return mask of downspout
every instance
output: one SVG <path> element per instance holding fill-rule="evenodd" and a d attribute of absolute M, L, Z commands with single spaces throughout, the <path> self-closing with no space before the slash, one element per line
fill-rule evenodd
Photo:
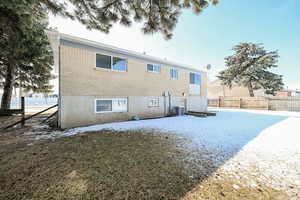
<path fill-rule="evenodd" d="M 58 53 L 58 127 L 61 128 L 61 52 L 60 37 L 57 39 L 59 40 Z"/>
<path fill-rule="evenodd" d="M 166 92 L 163 92 L 164 106 L 164 116 L 167 116 L 167 109 L 166 106 L 167 108 L 166 101 Z"/>
<path fill-rule="evenodd" d="M 168 92 L 169 96 L 168 94 L 169 98 L 169 106 L 168 111 L 169 109 L 169 115 L 171 115 L 171 94 L 172 93 Z"/>

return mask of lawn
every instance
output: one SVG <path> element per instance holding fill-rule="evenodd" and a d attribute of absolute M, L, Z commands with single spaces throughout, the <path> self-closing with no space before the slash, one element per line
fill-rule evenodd
<path fill-rule="evenodd" d="M 197 173 L 197 179 L 192 176 L 200 171 L 200 166 L 192 165 L 194 161 L 188 161 L 184 159 L 188 154 L 181 150 L 178 142 L 171 136 L 156 134 L 152 132 L 138 131 L 100 131 L 96 132 L 57 139 L 53 141 L 43 141 L 27 146 L 14 146 L 1 148 L 0 173 L 0 199 L 118 199 L 178 199 L 191 189 L 199 180 L 206 177 L 207 173 Z M 210 169 L 211 165 L 207 159 L 201 163 L 201 167 Z"/>
<path fill-rule="evenodd" d="M 11 140 L 12 136 L 5 143 L 5 133 L 0 134 L 0 199 L 132 199 L 183 199 L 187 200 L 206 199 L 294 199 L 300 198 L 300 170 L 300 138 L 297 128 L 300 122 L 298 114 L 281 112 L 221 110 L 217 113 L 217 117 L 201 118 L 187 116 L 116 123 L 72 129 L 64 132 L 57 132 L 44 135 L 40 132 L 35 135 L 31 128 L 18 137 L 28 138 L 21 140 Z"/>

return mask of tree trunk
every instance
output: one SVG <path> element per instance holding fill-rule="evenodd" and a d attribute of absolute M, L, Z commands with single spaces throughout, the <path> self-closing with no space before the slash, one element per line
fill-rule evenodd
<path fill-rule="evenodd" d="M 251 81 L 248 86 L 248 89 L 250 97 L 254 97 L 254 93 Z"/>
<path fill-rule="evenodd" d="M 14 82 L 15 74 L 15 66 L 11 65 L 12 66 L 8 66 L 6 72 L 4 86 L 4 91 L 2 97 L 1 105 L 1 109 L 7 110 L 5 109 L 10 109 L 11 100 L 12 96 Z"/>

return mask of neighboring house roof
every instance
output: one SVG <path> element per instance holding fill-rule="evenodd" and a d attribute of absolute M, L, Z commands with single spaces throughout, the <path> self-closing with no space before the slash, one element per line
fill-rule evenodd
<path fill-rule="evenodd" d="M 277 92 L 293 92 L 300 93 L 300 91 L 298 90 L 286 89 L 282 89 L 284 90 L 280 90 Z"/>
<path fill-rule="evenodd" d="M 275 92 L 276 96 L 292 96 L 292 97 L 296 96 L 300 96 L 300 91 L 298 90 L 286 89 L 282 89 L 284 90 L 280 90 Z"/>
<path fill-rule="evenodd" d="M 190 66 L 177 63 L 162 59 L 147 55 L 137 52 L 124 49 L 109 45 L 98 42 L 93 41 L 65 34 L 60 33 L 60 40 L 61 44 L 88 49 L 96 51 L 99 50 L 110 52 L 112 52 L 121 56 L 125 56 L 126 57 L 143 61 L 155 64 L 167 65 L 168 66 L 179 68 L 191 71 L 201 73 L 206 73 L 205 71 L 199 70 L 194 68 Z"/>

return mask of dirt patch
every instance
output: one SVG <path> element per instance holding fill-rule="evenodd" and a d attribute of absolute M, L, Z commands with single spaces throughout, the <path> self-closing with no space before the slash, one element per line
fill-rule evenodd
<path fill-rule="evenodd" d="M 65 186 L 68 192 L 69 193 L 77 195 L 85 194 L 83 193 L 87 192 L 87 181 L 80 176 L 75 169 L 70 174 L 66 175 Z"/>
<path fill-rule="evenodd" d="M 230 178 L 227 174 L 223 173 L 213 173 L 209 178 L 204 180 L 189 192 L 181 200 L 200 200 L 207 199 L 230 200 L 236 199 L 255 200 L 276 200 L 291 199 L 285 192 L 269 187 L 263 184 L 259 184 L 255 186 L 250 186 L 246 184 L 239 180 L 239 181 Z"/>

